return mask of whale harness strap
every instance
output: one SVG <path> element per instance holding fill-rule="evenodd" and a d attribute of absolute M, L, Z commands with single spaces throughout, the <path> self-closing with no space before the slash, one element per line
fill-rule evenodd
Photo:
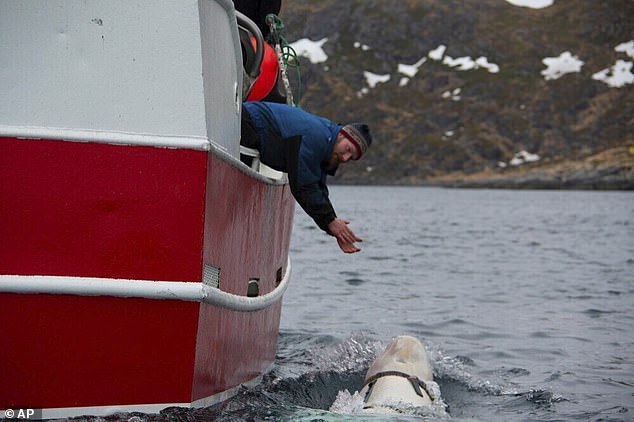
<path fill-rule="evenodd" d="M 423 390 L 427 394 L 432 401 L 434 401 L 434 397 L 430 390 L 427 386 L 425 382 L 414 376 L 398 371 L 382 371 L 384 372 L 379 372 L 368 378 L 363 385 L 362 390 L 365 386 L 369 386 L 365 396 L 364 401 L 367 401 L 370 395 L 377 380 L 383 377 L 390 376 L 397 376 L 405 378 L 409 380 L 417 395 L 424 398 Z"/>

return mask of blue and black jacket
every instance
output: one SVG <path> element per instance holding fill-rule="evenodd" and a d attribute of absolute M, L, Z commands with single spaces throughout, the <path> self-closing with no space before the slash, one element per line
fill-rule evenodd
<path fill-rule="evenodd" d="M 288 174 L 291 191 L 299 204 L 314 220 L 319 227 L 328 233 L 328 224 L 337 217 L 330 200 L 326 182 L 327 175 L 326 166 L 341 126 L 326 119 L 309 113 L 295 107 L 284 104 L 264 102 L 245 102 L 242 109 L 247 112 L 245 117 L 250 120 L 257 134 L 257 145 L 249 145 L 259 150 L 261 162 L 274 169 Z"/>

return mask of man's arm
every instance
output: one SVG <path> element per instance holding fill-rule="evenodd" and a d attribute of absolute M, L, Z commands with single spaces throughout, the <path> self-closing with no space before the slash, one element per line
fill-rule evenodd
<path fill-rule="evenodd" d="M 354 253 L 361 250 L 353 243 L 363 241 L 348 227 L 349 221 L 338 218 L 337 217 L 328 196 L 328 192 L 326 188 L 322 183 L 318 183 L 294 188 L 294 185 L 289 174 L 289 181 L 291 186 L 291 190 L 298 203 L 310 217 L 311 216 L 318 226 L 327 233 L 335 237 L 341 250 L 346 253 Z"/>
<path fill-rule="evenodd" d="M 323 178 L 316 181 L 306 182 L 299 169 L 299 152 L 302 140 L 301 136 L 286 139 L 289 184 L 293 195 L 298 203 L 323 231 L 335 237 L 341 250 L 346 253 L 352 253 L 360 251 L 353 243 L 363 241 L 356 236 L 348 226 L 349 222 L 338 218 L 330 201 L 327 187 Z M 317 166 L 321 163 L 310 163 Z M 313 170 L 313 174 L 318 172 Z"/>
<path fill-rule="evenodd" d="M 338 218 L 328 197 L 327 190 L 318 183 L 311 184 L 302 186 L 298 186 L 293 177 L 289 173 L 289 182 L 293 195 L 298 203 L 302 208 L 315 222 L 323 231 L 332 234 L 329 230 L 329 224 Z"/>

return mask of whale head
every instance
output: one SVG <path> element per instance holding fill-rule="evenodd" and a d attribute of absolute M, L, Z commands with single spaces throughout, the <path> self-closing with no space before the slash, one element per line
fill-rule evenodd
<path fill-rule="evenodd" d="M 360 392 L 365 398 L 366 408 L 388 407 L 394 403 L 402 403 L 413 406 L 419 406 L 430 405 L 434 399 L 431 392 L 425 383 L 433 381 L 433 374 L 429 358 L 424 346 L 419 340 L 411 336 L 398 336 L 391 341 L 382 354 L 378 356 L 368 370 L 365 379 L 364 385 Z"/>

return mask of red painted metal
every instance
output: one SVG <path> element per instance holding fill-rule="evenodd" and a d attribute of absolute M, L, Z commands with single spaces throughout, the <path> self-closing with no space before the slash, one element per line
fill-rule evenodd
<path fill-rule="evenodd" d="M 288 186 L 269 184 L 252 177 L 212 152 L 139 146 L 129 146 L 49 140 L 0 139 L 0 274 L 77 276 L 168 281 L 201 282 L 203 263 L 220 268 L 220 289 L 245 296 L 249 277 L 259 278 L 261 295 L 273 290 L 279 268 L 286 272 L 294 205 Z M 51 408 L 169 403 L 188 403 L 223 391 L 259 376 L 274 361 L 282 302 L 257 312 L 239 312 L 195 302 L 167 300 L 0 293 L 0 331 L 4 339 L 0 354 L 0 409 L 22 406 Z"/>
<path fill-rule="evenodd" d="M 294 201 L 288 186 L 254 183 L 253 179 L 244 173 L 230 171 L 230 165 L 210 153 L 208 162 L 207 189 L 207 202 L 205 224 L 204 263 L 220 268 L 220 287 L 224 291 L 240 295 L 246 295 L 248 279 L 256 278 L 260 279 L 260 294 L 266 294 L 274 289 L 278 269 L 286 270 L 294 207 Z M 281 302 L 269 308 L 255 313 L 241 313 L 206 305 L 201 307 L 193 400 L 210 396 L 261 374 L 273 362 L 276 350 L 281 306 Z"/>
<path fill-rule="evenodd" d="M 205 223 L 204 262 L 221 268 L 221 288 L 231 293 L 242 295 L 246 294 L 247 280 L 251 277 L 262 278 L 260 293 L 264 294 L 274 289 L 277 269 L 285 267 L 288 254 L 294 207 L 294 201 L 288 186 L 257 183 L 245 173 L 228 171 L 229 164 L 210 154 L 208 166 L 209 170 L 207 177 L 207 202 Z M 222 280 L 242 280 L 238 283 L 227 285 Z M 226 230 L 232 226 L 235 230 Z"/>
<path fill-rule="evenodd" d="M 281 302 L 259 312 L 248 313 L 232 311 L 211 306 L 203 306 L 201 310 L 196 357 L 192 400 L 198 400 L 226 390 L 241 383 L 251 380 L 265 372 L 274 360 L 276 352 Z"/>
<path fill-rule="evenodd" d="M 62 295 L 0 294 L 0 323 L 3 339 L 0 349 L 0 409 L 21 407 L 42 408 L 77 407 L 130 404 L 190 402 L 191 383 L 199 304 L 194 302 L 149 300 L 125 298 L 71 296 Z"/>
<path fill-rule="evenodd" d="M 0 234 L 0 274 L 29 275 L 62 275 L 155 280 L 200 281 L 202 233 L 207 152 L 136 146 L 40 140 L 24 140 L 0 138 L 2 149 L 0 156 Z"/>

